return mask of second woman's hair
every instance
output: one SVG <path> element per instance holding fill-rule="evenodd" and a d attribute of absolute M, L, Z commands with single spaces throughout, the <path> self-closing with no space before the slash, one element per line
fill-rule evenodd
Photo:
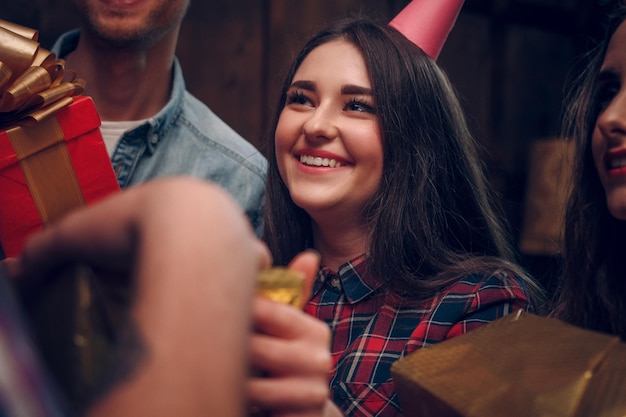
<path fill-rule="evenodd" d="M 604 189 L 594 162 L 591 147 L 592 134 L 601 111 L 601 97 L 597 89 L 597 78 L 612 35 L 626 16 L 626 6 L 620 5 L 610 16 L 603 41 L 585 57 L 589 61 L 574 82 L 575 87 L 567 98 L 563 128 L 564 136 L 575 140 L 575 157 L 573 169 L 573 183 L 567 209 L 564 238 L 564 270 L 557 291 L 555 316 L 577 325 L 619 335 L 626 340 L 626 264 L 623 259 L 626 249 L 626 222 L 613 218 L 608 209 Z"/>

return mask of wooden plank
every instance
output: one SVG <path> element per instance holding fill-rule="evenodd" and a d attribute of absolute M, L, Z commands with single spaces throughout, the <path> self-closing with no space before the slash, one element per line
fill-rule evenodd
<path fill-rule="evenodd" d="M 262 123 L 261 119 L 263 58 L 263 8 L 264 2 L 256 0 L 241 0 L 234 2 L 227 0 L 212 0 L 211 2 L 193 1 L 183 23 L 178 43 L 177 54 L 183 68 L 188 89 L 238 132 L 255 145 L 259 144 Z"/>

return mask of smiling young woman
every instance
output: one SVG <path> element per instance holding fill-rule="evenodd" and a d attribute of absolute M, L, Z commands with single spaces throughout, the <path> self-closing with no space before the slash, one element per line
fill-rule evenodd
<path fill-rule="evenodd" d="M 445 74 L 429 56 L 388 24 L 357 18 L 340 20 L 321 31 L 308 42 L 297 57 L 283 84 L 270 142 L 264 237 L 277 264 L 285 265 L 299 252 L 312 247 L 321 255 L 321 267 L 305 312 L 327 324 L 332 329 L 330 386 L 331 398 L 322 409 L 326 415 L 376 416 L 402 416 L 390 372 L 392 363 L 412 351 L 463 333 L 519 309 L 533 309 L 537 287 L 512 261 L 512 252 L 485 179 L 475 139 L 470 135 L 460 104 Z M 292 381 L 320 369 L 314 366 L 305 343 L 300 343 L 302 350 L 297 357 L 264 358 L 266 375 L 272 380 Z M 274 412 L 294 409 L 297 398 L 308 398 L 306 391 L 294 392 L 299 384 L 292 383 L 287 390 L 273 393 L 282 399 L 268 406 Z M 295 334 L 309 335 L 308 331 L 293 325 L 270 334 L 277 346 L 296 343 Z M 252 401 L 262 405 L 263 398 L 253 396 Z"/>

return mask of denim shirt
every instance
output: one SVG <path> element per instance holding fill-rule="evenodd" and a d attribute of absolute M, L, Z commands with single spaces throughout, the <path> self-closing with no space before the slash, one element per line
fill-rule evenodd
<path fill-rule="evenodd" d="M 180 175 L 188 175 L 213 181 L 229 192 L 245 211 L 259 236 L 262 228 L 262 207 L 264 200 L 264 181 L 268 162 L 255 147 L 243 138 L 209 109 L 206 105 L 186 91 L 182 70 L 176 57 L 173 66 L 173 82 L 171 96 L 166 106 L 143 124 L 124 133 L 111 158 L 112 164 L 121 188 L 138 184 L 157 177 Z M 62 59 L 76 48 L 80 33 L 78 29 L 64 34 L 55 42 L 52 51 Z"/>

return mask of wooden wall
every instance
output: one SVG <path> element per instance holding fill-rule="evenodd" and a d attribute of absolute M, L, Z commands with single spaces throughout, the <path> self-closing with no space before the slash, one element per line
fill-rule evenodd
<path fill-rule="evenodd" d="M 401 8 L 399 0 L 339 0 L 335 1 L 303 0 L 242 0 L 235 2 L 227 0 L 214 0 L 206 2 L 194 0 L 182 30 L 179 45 L 179 58 L 196 56 L 193 51 L 202 51 L 202 59 L 186 59 L 183 63 L 190 88 L 242 134 L 255 144 L 260 145 L 273 112 L 273 107 L 283 76 L 293 56 L 305 41 L 323 25 L 334 17 L 358 11 L 385 17 L 393 16 L 393 11 Z"/>
<path fill-rule="evenodd" d="M 486 159 L 496 188 L 502 193 L 508 217 L 517 233 L 520 229 L 525 195 L 529 147 L 535 140 L 556 136 L 565 81 L 579 54 L 587 47 L 588 33 L 596 34 L 602 0 L 467 0 L 439 60 L 459 92 L 473 131 L 489 151 Z M 330 19 L 350 13 L 361 12 L 391 19 L 409 0 L 193 0 L 180 35 L 178 54 L 184 68 L 188 88 L 252 143 L 261 146 L 282 76 L 287 64 L 304 40 Z M 69 0 L 0 0 L 0 18 L 40 29 L 42 45 L 50 47 L 57 35 L 76 25 Z"/>
<path fill-rule="evenodd" d="M 333 18 L 350 13 L 359 12 L 390 18 L 406 4 L 406 0 L 235 0 L 192 0 L 180 34 L 177 54 L 184 69 L 186 83 L 190 91 L 207 104 L 221 117 L 255 145 L 260 145 L 281 78 L 293 55 L 308 37 Z M 38 29 L 42 46 L 50 48 L 58 35 L 67 30 L 76 26 L 77 21 L 70 0 L 0 0 L 0 18 Z"/>

